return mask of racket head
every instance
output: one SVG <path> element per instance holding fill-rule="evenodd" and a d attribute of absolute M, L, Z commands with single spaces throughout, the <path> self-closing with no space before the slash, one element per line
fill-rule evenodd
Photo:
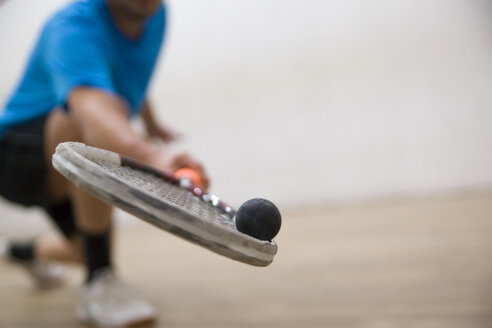
<path fill-rule="evenodd" d="M 88 146 L 82 143 L 66 142 L 58 145 L 52 159 L 53 166 L 64 176 L 82 189 L 111 204 L 124 210 L 153 225 L 191 242 L 206 248 L 216 253 L 241 262 L 256 266 L 267 266 L 272 262 L 277 250 L 276 241 L 262 241 L 237 231 L 233 220 L 218 209 L 187 190 L 157 177 L 152 174 L 130 167 L 122 166 L 122 157 L 116 153 Z"/>

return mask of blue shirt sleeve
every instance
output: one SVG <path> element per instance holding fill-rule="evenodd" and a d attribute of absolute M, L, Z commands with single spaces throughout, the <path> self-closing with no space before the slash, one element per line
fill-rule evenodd
<path fill-rule="evenodd" d="M 78 25 L 73 25 L 70 27 L 65 26 L 59 30 L 52 26 L 51 29 L 56 29 L 51 33 L 47 33 L 46 37 L 48 37 L 44 54 L 44 59 L 46 67 L 50 74 L 52 81 L 52 89 L 55 94 L 58 105 L 66 106 L 67 100 L 72 90 L 79 86 L 84 86 L 97 88 L 112 93 L 117 94 L 111 72 L 110 61 L 105 52 L 104 40 L 96 34 L 94 29 L 82 28 Z"/>

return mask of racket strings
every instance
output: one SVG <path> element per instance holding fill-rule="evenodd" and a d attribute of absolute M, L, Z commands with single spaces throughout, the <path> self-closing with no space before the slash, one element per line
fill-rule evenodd
<path fill-rule="evenodd" d="M 116 177 L 121 181 L 130 185 L 137 189 L 144 190 L 165 203 L 178 207 L 182 210 L 187 212 L 203 220 L 209 221 L 231 229 L 236 230 L 235 226 L 231 219 L 223 214 L 215 208 L 194 195 L 190 192 L 178 186 L 173 185 L 161 179 L 156 178 L 154 175 L 135 169 L 121 166 L 99 158 L 91 157 L 87 156 L 88 159 L 97 164 Z"/>

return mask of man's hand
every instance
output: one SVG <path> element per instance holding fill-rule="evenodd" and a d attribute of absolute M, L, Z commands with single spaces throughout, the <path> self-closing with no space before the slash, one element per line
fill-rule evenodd
<path fill-rule="evenodd" d="M 203 166 L 196 160 L 187 153 L 171 153 L 169 150 L 161 151 L 155 153 L 149 163 L 151 166 L 169 173 L 173 173 L 182 168 L 189 168 L 195 171 L 200 175 L 204 189 L 206 190 L 209 186 L 210 181 L 207 175 Z"/>

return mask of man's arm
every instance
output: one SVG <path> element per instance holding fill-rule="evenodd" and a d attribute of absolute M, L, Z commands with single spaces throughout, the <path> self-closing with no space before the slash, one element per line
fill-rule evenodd
<path fill-rule="evenodd" d="M 171 172 L 183 167 L 191 168 L 198 172 L 203 178 L 205 187 L 208 187 L 208 178 L 201 164 L 186 154 L 175 154 L 165 150 L 139 135 L 133 130 L 127 116 L 128 108 L 125 102 L 116 96 L 94 88 L 80 87 L 72 91 L 68 99 L 68 103 L 72 117 L 84 142 L 89 145 L 113 151 L 142 161 L 159 169 Z"/>
<path fill-rule="evenodd" d="M 120 99 L 116 96 L 93 88 L 76 88 L 71 93 L 68 100 L 68 104 L 73 118 L 85 143 L 97 147 L 110 150 L 131 157 L 147 162 L 151 161 L 152 155 L 157 151 L 156 147 L 150 142 L 140 137 L 132 128 L 127 117 L 128 108 L 124 101 Z"/>

